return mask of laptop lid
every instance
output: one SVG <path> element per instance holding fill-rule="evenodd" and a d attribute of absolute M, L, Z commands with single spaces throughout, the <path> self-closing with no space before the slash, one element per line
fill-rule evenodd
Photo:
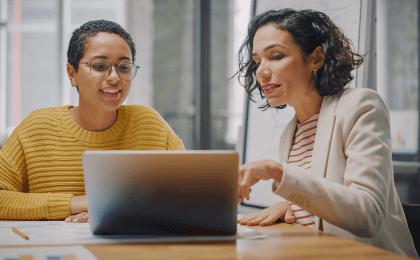
<path fill-rule="evenodd" d="M 237 194 L 239 155 L 233 151 L 108 151 L 85 151 L 82 156 L 83 162 L 84 176 L 91 230 L 93 234 L 100 235 L 108 234 L 113 235 L 186 235 L 235 234 L 237 230 Z"/>

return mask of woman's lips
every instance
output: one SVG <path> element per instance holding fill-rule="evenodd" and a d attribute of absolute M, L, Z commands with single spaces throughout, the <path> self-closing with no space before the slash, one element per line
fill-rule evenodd
<path fill-rule="evenodd" d="M 100 90 L 100 91 L 105 97 L 110 98 L 119 98 L 121 95 L 121 90 L 110 90 L 104 89 L 106 90 Z"/>
<path fill-rule="evenodd" d="M 279 88 L 281 87 L 281 85 L 277 85 L 271 84 L 269 85 L 264 85 L 263 88 L 265 96 L 267 96 L 274 92 L 275 91 Z"/>

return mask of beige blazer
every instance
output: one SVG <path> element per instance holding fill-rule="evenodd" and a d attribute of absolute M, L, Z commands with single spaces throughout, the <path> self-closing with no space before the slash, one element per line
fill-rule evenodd
<path fill-rule="evenodd" d="M 280 160 L 284 167 L 282 182 L 273 182 L 273 192 L 292 202 L 315 215 L 315 224 L 317 228 L 328 233 L 369 244 L 401 254 L 418 257 L 394 183 L 390 134 L 389 113 L 385 104 L 378 94 L 372 90 L 359 88 L 346 89 L 339 95 L 324 97 L 319 116 L 313 153 L 311 170 L 307 170 L 286 164 L 288 157 L 297 123 L 297 116 L 290 122 L 282 133 L 280 141 Z"/>

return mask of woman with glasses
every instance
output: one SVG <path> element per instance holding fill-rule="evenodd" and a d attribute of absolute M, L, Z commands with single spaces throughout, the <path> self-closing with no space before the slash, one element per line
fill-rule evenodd
<path fill-rule="evenodd" d="M 129 93 L 132 80 L 135 76 L 138 68 L 134 63 L 136 52 L 132 38 L 124 29 L 114 22 L 98 20 L 88 22 L 75 30 L 69 44 L 67 70 L 71 84 L 79 92 L 79 105 L 75 107 L 70 105 L 37 110 L 30 114 L 15 130 L 5 143 L 0 151 L 0 219 L 31 220 L 54 219 L 64 219 L 68 222 L 81 222 L 88 221 L 87 206 L 83 179 L 82 154 L 85 150 L 184 150 L 182 142 L 157 112 L 146 106 L 134 105 L 122 106 Z"/>
<path fill-rule="evenodd" d="M 239 169 L 239 201 L 250 198 L 250 187 L 260 180 L 274 179 L 272 191 L 287 200 L 276 204 L 256 214 L 239 219 L 237 223 L 252 225 L 268 225 L 279 219 L 289 223 L 296 222 L 325 232 L 372 245 L 402 254 L 417 256 L 400 200 L 395 189 L 392 162 L 389 115 L 386 105 L 375 91 L 364 88 L 345 88 L 353 78 L 350 72 L 363 62 L 363 57 L 355 52 L 350 41 L 334 23 L 323 13 L 310 10 L 283 9 L 268 11 L 255 17 L 248 26 L 248 35 L 240 51 L 240 76 L 245 78 L 244 85 L 249 96 L 255 89 L 267 100 L 266 107 L 284 108 L 288 103 L 294 108 L 296 115 L 283 131 L 280 140 L 279 161 L 261 160 L 242 165 Z"/>

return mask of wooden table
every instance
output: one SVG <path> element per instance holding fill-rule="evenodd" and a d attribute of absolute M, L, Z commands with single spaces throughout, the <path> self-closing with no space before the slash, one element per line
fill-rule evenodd
<path fill-rule="evenodd" d="M 168 243 L 161 244 L 157 243 L 151 244 L 107 244 L 85 245 L 98 259 L 169 259 L 173 260 L 202 259 L 262 259 L 266 260 L 271 259 L 338 259 L 343 260 L 347 259 L 351 260 L 360 259 L 376 259 L 380 260 L 393 259 L 412 259 L 407 257 L 401 256 L 382 249 L 329 234 L 296 224 L 279 223 L 272 225 L 263 227 L 259 226 L 251 227 L 257 231 L 267 234 L 268 238 L 250 240 L 244 239 L 240 239 L 236 241 L 218 242 Z"/>
<path fill-rule="evenodd" d="M 217 242 L 200 242 L 152 243 L 141 244 L 137 243 L 125 244 L 89 244 L 83 245 L 89 250 L 100 260 L 115 259 L 169 259 L 173 260 L 206 259 L 262 259 L 266 260 L 273 259 L 335 259 L 345 260 L 366 259 L 372 260 L 376 259 L 380 260 L 393 259 L 411 259 L 382 249 L 329 234 L 296 224 L 277 223 L 270 226 L 254 226 L 251 228 L 259 232 L 267 234 L 268 238 L 258 239 L 239 239 L 235 241 Z"/>

